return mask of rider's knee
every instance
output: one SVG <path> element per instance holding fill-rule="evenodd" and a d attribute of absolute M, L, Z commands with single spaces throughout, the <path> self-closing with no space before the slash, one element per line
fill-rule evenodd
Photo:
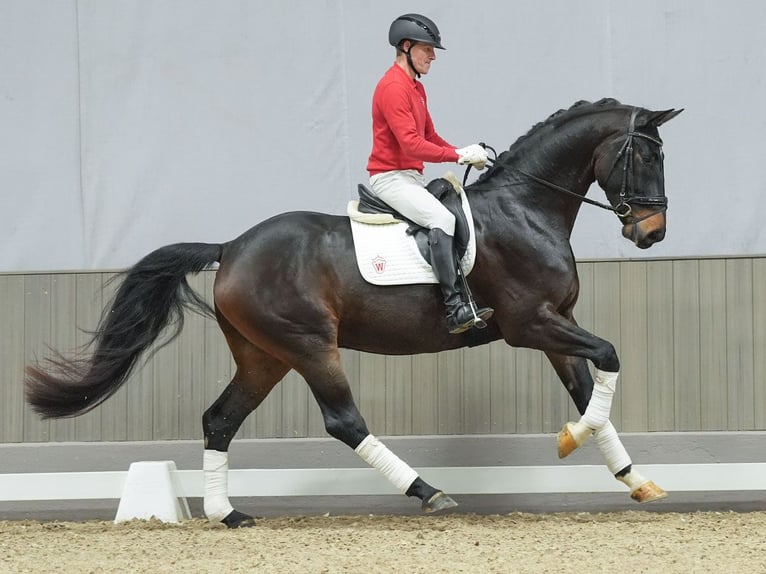
<path fill-rule="evenodd" d="M 455 230 L 455 216 L 444 207 L 443 213 L 434 214 L 432 217 L 432 222 L 429 229 L 439 229 L 451 237 L 454 236 Z"/>

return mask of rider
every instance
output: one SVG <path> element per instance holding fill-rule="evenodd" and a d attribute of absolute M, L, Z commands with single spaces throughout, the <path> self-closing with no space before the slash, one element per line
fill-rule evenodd
<path fill-rule="evenodd" d="M 487 160 L 487 153 L 478 143 L 457 149 L 437 134 L 428 110 L 424 85 L 416 79 L 428 73 L 432 62 L 436 57 L 434 48 L 443 49 L 438 28 L 432 20 L 419 14 L 405 14 L 395 19 L 389 28 L 389 43 L 396 48 L 396 59 L 377 85 L 372 100 L 373 144 L 367 167 L 370 174 L 370 184 L 376 196 L 412 221 L 429 229 L 431 264 L 444 296 L 449 332 L 456 335 L 474 326 L 475 318 L 470 306 L 464 301 L 458 281 L 457 262 L 453 241 L 455 218 L 426 188 L 423 174 L 424 162 L 456 162 L 463 165 L 470 164 L 482 170 Z M 477 315 L 484 321 L 494 313 L 491 308 L 477 309 Z"/>

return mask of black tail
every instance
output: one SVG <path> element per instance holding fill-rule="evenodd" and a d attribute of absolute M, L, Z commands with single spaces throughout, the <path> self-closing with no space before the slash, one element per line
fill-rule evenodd
<path fill-rule="evenodd" d="M 181 243 L 163 247 L 148 255 L 127 271 L 110 307 L 106 309 L 92 338 L 86 349 L 92 349 L 92 354 L 71 359 L 59 355 L 46 361 L 46 371 L 36 365 L 27 367 L 25 382 L 27 400 L 35 411 L 45 418 L 78 416 L 91 410 L 113 395 L 127 379 L 140 357 L 158 338 L 168 325 L 173 325 L 174 329 L 158 348 L 172 341 L 183 329 L 184 309 L 188 307 L 202 314 L 213 316 L 212 308 L 188 285 L 186 274 L 199 272 L 214 261 L 220 261 L 223 245 L 196 243 Z"/>

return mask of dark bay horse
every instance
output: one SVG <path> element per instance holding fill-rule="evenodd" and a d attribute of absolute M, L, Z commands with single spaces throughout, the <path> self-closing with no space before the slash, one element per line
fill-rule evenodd
<path fill-rule="evenodd" d="M 354 402 L 339 356 L 339 347 L 389 355 L 429 353 L 504 339 L 509 345 L 539 349 L 546 354 L 583 418 L 565 426 L 559 436 L 559 454 L 564 457 L 592 434 L 613 474 L 627 485 L 636 500 L 645 501 L 663 497 L 663 490 L 637 474 L 608 417 L 620 362 L 612 344 L 580 328 L 572 316 L 580 285 L 569 240 L 578 211 L 592 182 L 597 181 L 622 224 L 622 235 L 643 250 L 664 238 L 666 221 L 662 144 L 657 128 L 681 111 L 651 111 L 604 99 L 596 103 L 580 102 L 537 125 L 497 158 L 493 166 L 467 189 L 477 234 L 477 257 L 468 281 L 476 298 L 496 311 L 487 328 L 450 336 L 447 331 L 442 299 L 437 285 L 373 286 L 363 280 L 356 265 L 348 217 L 302 212 L 283 213 L 259 224 L 225 244 L 182 243 L 158 248 L 126 272 L 111 307 L 104 314 L 87 352 L 69 360 L 61 356 L 27 368 L 26 399 L 44 417 L 71 417 L 90 411 L 117 391 L 143 354 L 172 325 L 171 338 L 181 331 L 185 307 L 215 314 L 238 367 L 230 384 L 203 415 L 204 442 L 205 512 L 210 519 L 235 527 L 251 525 L 254 519 L 231 508 L 227 494 L 228 446 L 243 421 L 292 368 L 304 377 L 321 410 L 327 432 L 355 450 L 364 460 L 382 472 L 402 493 L 419 498 L 427 513 L 456 505 L 449 496 L 428 484 L 370 433 Z M 218 261 L 213 310 L 188 285 L 185 275 L 201 271 Z M 596 367 L 595 382 L 588 369 L 588 359 Z"/>

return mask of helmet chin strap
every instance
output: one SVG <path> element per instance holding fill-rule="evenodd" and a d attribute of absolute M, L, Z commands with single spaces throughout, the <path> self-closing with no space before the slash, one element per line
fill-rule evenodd
<path fill-rule="evenodd" d="M 407 51 L 403 52 L 405 53 L 407 57 L 407 61 L 410 68 L 414 73 L 419 80 L 421 78 L 421 74 L 417 71 L 412 61 L 410 52 L 411 52 L 412 47 L 417 43 L 412 41 Z"/>

